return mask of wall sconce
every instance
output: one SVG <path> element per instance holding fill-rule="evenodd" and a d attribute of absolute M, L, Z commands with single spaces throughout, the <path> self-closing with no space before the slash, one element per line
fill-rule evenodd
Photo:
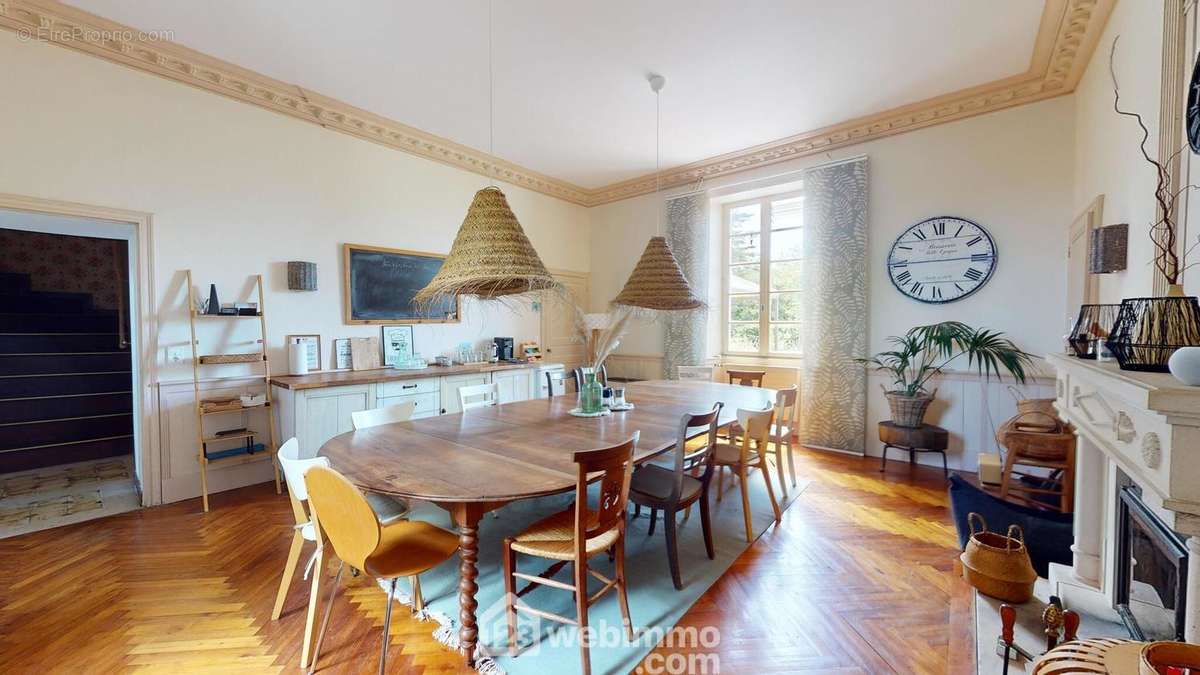
<path fill-rule="evenodd" d="M 1110 226 L 1098 228 L 1091 232 L 1089 243 L 1088 260 L 1088 269 L 1091 274 L 1104 274 L 1126 270 L 1127 263 L 1128 224 L 1116 224 Z"/>
<path fill-rule="evenodd" d="M 308 291 L 317 291 L 317 267 L 316 263 L 299 261 L 289 261 L 287 264 L 287 281 L 289 290 Z"/>

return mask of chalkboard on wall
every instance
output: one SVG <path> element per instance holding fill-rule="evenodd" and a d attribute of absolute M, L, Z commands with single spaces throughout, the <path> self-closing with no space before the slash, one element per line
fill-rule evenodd
<path fill-rule="evenodd" d="M 343 244 L 344 270 L 343 288 L 346 324 L 420 323 L 444 323 L 460 321 L 460 306 L 457 300 L 449 300 L 418 310 L 413 303 L 414 295 L 429 282 L 443 264 L 444 255 L 352 244 Z"/>

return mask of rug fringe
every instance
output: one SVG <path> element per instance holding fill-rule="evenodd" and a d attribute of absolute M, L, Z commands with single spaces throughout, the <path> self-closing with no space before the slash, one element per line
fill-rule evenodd
<path fill-rule="evenodd" d="M 507 673 L 495 660 L 490 657 L 483 657 L 476 660 L 476 671 L 482 675 L 507 675 Z"/>

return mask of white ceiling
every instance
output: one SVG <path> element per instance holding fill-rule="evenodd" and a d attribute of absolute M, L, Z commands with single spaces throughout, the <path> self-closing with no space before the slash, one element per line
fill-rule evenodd
<path fill-rule="evenodd" d="M 654 99 L 644 78 L 652 70 L 668 77 L 662 96 L 663 167 L 696 161 L 1023 72 L 1029 67 L 1044 0 L 603 0 L 496 0 L 494 12 L 495 154 L 515 163 L 590 189 L 647 173 L 654 169 Z M 285 0 L 68 0 L 81 9 L 144 30 L 171 30 L 177 43 L 478 149 L 488 151 L 488 5 L 486 0 L 368 0 L 333 2 Z"/>

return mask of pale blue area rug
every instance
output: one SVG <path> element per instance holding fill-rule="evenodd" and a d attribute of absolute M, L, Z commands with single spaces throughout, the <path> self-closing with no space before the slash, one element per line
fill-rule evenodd
<path fill-rule="evenodd" d="M 629 643 L 623 635 L 618 597 L 614 588 L 590 607 L 589 625 L 596 630 L 591 649 L 592 673 L 621 674 L 632 672 L 680 618 L 747 548 L 738 482 L 726 475 L 724 499 L 717 504 L 715 475 L 711 496 L 715 560 L 706 557 L 698 508 L 694 506 L 690 519 L 677 518 L 682 591 L 675 591 L 668 566 L 662 513 L 653 536 L 648 536 L 648 510 L 629 522 L 626 538 L 626 570 L 630 611 L 635 629 L 635 640 Z M 581 672 L 578 632 L 574 627 L 520 613 L 520 650 L 516 658 L 508 655 L 502 560 L 502 539 L 518 533 L 534 521 L 566 508 L 574 496 L 568 494 L 516 502 L 499 510 L 499 519 L 486 514 L 479 527 L 478 621 L 480 654 L 491 658 L 480 663 L 480 672 L 545 675 Z M 425 617 L 443 625 L 433 634 L 441 643 L 454 647 L 458 638 L 458 556 L 420 576 L 427 607 Z M 576 614 L 572 592 L 539 585 L 519 600 L 531 607 L 574 619 Z M 756 538 L 775 523 L 761 475 L 757 471 L 750 476 L 753 529 Z M 432 505 L 414 504 L 413 517 L 449 528 L 449 515 Z M 554 561 L 518 555 L 517 571 L 537 575 Z M 694 639 L 702 650 L 721 638 L 713 629 L 702 634 L 672 635 L 678 645 Z M 614 577 L 613 564 L 602 554 L 591 559 L 590 566 L 608 578 Z M 810 481 L 800 480 L 781 504 L 782 509 L 803 493 Z M 572 584 L 570 564 L 553 578 Z M 603 586 L 593 577 L 589 587 L 593 594 Z M 408 593 L 398 591 L 398 601 L 409 604 Z M 772 469 L 773 486 L 779 499 L 778 481 Z M 528 583 L 518 579 L 518 591 Z"/>

